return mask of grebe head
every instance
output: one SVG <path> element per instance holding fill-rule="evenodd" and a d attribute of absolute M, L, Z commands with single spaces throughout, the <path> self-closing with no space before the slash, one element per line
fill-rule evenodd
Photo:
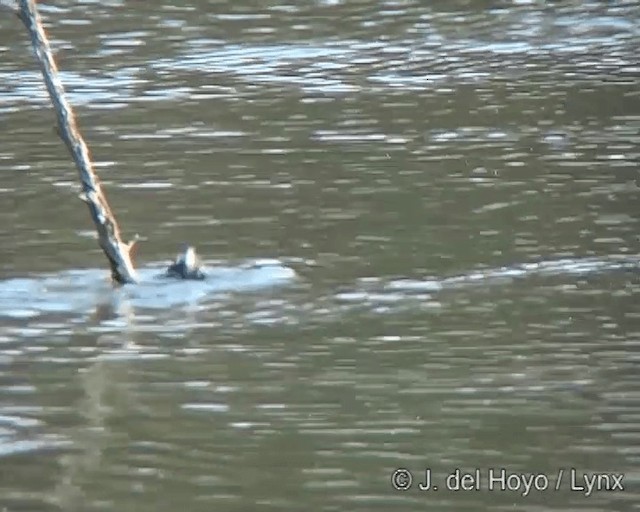
<path fill-rule="evenodd" d="M 184 265 L 187 269 L 191 269 L 195 268 L 198 264 L 198 259 L 195 252 L 195 249 L 187 243 L 183 243 L 181 246 L 181 253 L 179 253 L 176 259 L 176 263 L 180 263 Z"/>

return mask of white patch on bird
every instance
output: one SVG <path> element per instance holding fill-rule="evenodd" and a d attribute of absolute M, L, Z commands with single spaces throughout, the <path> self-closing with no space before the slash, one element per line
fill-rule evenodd
<path fill-rule="evenodd" d="M 183 260 L 185 267 L 190 269 L 195 267 L 196 265 L 196 256 L 193 247 L 188 247 L 185 251 L 184 255 L 183 256 Z"/>

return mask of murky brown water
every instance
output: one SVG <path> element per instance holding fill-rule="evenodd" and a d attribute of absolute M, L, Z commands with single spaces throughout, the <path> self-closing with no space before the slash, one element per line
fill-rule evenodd
<path fill-rule="evenodd" d="M 54 119 L 23 29 L 2 12 L 0 26 L 0 511 L 134 511 L 266 510 L 293 511 L 448 510 L 605 511 L 636 510 L 640 499 L 640 316 L 639 312 L 640 2 L 390 1 L 208 2 L 40 2 L 69 92 L 123 231 L 145 237 L 139 253 L 143 284 L 113 291 L 84 206 L 76 198 L 75 172 L 63 145 L 53 134 Z M 196 243 L 212 274 L 206 283 L 165 283 L 155 278 L 183 240 Z M 488 468 L 548 477 L 549 490 L 488 491 Z M 571 491 L 570 467 L 582 474 L 624 473 L 624 491 Z M 456 469 L 481 471 L 480 491 L 446 491 L 443 477 Z M 415 473 L 411 490 L 394 491 L 390 475 L 400 466 Z M 439 491 L 421 492 L 417 486 L 428 466 Z M 560 468 L 565 470 L 559 491 L 554 490 Z"/>

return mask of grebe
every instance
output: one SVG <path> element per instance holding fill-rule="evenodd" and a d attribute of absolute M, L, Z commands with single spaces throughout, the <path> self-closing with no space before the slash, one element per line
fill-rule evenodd
<path fill-rule="evenodd" d="M 183 243 L 181 247 L 181 251 L 176 257 L 173 263 L 167 268 L 167 276 L 182 279 L 192 279 L 201 280 L 205 278 L 205 276 L 201 268 L 202 266 L 201 262 L 194 248 L 186 243 Z"/>

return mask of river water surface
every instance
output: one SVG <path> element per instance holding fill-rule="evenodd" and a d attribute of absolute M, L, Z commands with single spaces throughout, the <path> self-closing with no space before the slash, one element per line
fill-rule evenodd
<path fill-rule="evenodd" d="M 354 511 L 421 510 L 628 511 L 640 504 L 640 337 L 639 284 L 640 3 L 636 1 L 482 1 L 356 0 L 131 2 L 127 1 L 38 1 L 71 101 L 124 234 L 142 236 L 137 258 L 142 284 L 113 289 L 85 207 L 77 198 L 76 171 L 53 129 L 55 120 L 23 27 L 5 12 L 0 17 L 0 511 Z M 196 245 L 210 273 L 206 282 L 169 282 L 158 277 L 183 240 Z M 490 469 L 538 477 L 529 493 L 513 478 L 508 490 L 489 489 Z M 457 469 L 481 476 L 468 491 L 447 490 L 445 477 Z M 392 473 L 405 467 L 415 478 L 407 491 L 393 489 Z M 588 497 L 583 476 L 607 475 Z M 438 490 L 420 491 L 427 467 Z M 407 473 L 396 473 L 396 487 L 407 483 Z M 623 474 L 623 492 L 610 475 Z"/>

